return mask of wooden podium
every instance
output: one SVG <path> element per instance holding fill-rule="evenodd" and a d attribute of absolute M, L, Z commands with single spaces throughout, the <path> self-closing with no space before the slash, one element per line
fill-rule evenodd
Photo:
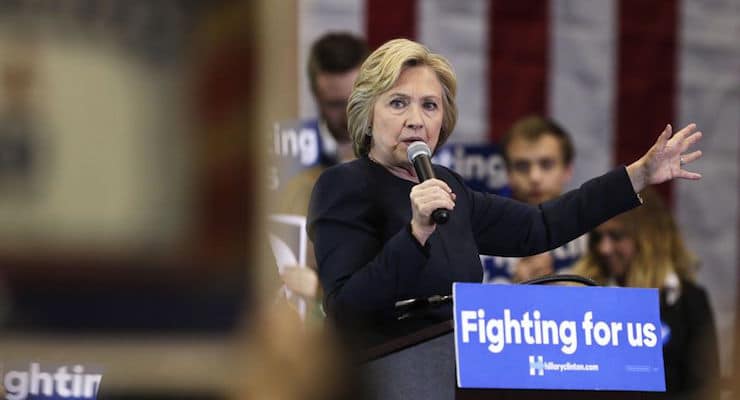
<path fill-rule="evenodd" d="M 612 391 L 535 390 L 491 389 L 458 389 L 456 383 L 455 357 L 453 321 L 446 321 L 389 341 L 369 349 L 363 353 L 364 363 L 361 368 L 365 387 L 368 391 L 366 398 L 387 400 L 402 399 L 419 399 L 438 400 L 463 399 L 467 400 L 478 399 L 584 399 L 659 399 L 665 397 L 665 393 Z"/>

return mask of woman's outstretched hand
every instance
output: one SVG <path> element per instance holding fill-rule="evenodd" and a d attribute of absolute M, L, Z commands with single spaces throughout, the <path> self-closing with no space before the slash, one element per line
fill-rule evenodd
<path fill-rule="evenodd" d="M 694 180 L 701 179 L 701 174 L 687 171 L 684 167 L 702 156 L 701 150 L 687 152 L 702 136 L 702 132 L 697 130 L 696 124 L 691 123 L 672 136 L 672 128 L 670 124 L 666 126 L 653 146 L 638 160 L 629 165 L 627 169 L 633 188 L 637 194 L 649 184 L 657 184 L 677 178 Z"/>

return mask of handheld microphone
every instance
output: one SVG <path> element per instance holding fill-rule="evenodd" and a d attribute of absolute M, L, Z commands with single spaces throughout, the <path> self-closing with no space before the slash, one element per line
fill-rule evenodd
<path fill-rule="evenodd" d="M 431 158 L 431 151 L 424 141 L 415 141 L 409 145 L 407 152 L 409 160 L 413 165 L 420 182 L 422 182 L 435 177 L 432 167 Z M 440 208 L 433 211 L 432 216 L 433 221 L 437 224 L 445 224 L 449 218 L 449 211 L 442 208 Z"/>

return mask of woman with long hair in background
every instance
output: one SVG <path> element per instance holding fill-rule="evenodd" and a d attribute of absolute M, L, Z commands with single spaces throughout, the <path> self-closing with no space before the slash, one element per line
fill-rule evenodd
<path fill-rule="evenodd" d="M 585 256 L 574 267 L 575 273 L 592 279 L 603 285 L 631 287 L 656 288 L 660 289 L 660 303 L 667 398 L 719 399 L 717 387 L 719 371 L 717 336 L 711 308 L 706 291 L 695 282 L 696 258 L 686 247 L 677 226 L 669 210 L 655 191 L 648 189 L 641 193 L 644 201 L 643 205 L 611 219 L 597 227 L 589 236 L 589 248 Z"/>

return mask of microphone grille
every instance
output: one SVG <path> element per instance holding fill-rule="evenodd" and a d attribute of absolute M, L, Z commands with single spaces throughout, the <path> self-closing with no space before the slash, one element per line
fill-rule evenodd
<path fill-rule="evenodd" d="M 407 153 L 409 161 L 413 163 L 414 158 L 420 155 L 426 155 L 431 158 L 431 151 L 425 142 L 421 141 L 415 141 L 408 146 Z"/>

